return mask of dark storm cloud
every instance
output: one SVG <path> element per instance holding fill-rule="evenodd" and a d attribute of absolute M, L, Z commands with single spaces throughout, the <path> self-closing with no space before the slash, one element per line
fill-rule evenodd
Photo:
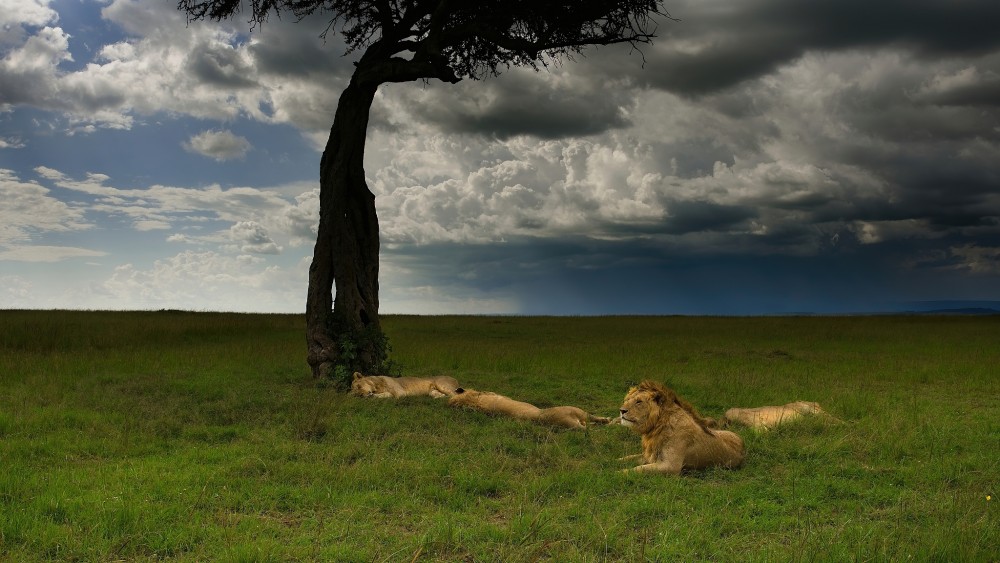
<path fill-rule="evenodd" d="M 704 202 L 682 202 L 683 206 L 675 206 L 675 214 L 658 221 L 594 221 L 591 225 L 590 235 L 599 239 L 640 241 L 666 236 L 673 237 L 706 235 L 708 239 L 732 241 L 739 238 L 738 231 L 746 231 L 747 221 L 757 216 L 757 210 L 748 207 L 720 206 Z M 753 241 L 755 247 L 763 243 L 777 247 L 784 245 L 782 241 L 773 236 L 757 237 Z M 806 239 L 815 239 L 815 232 L 810 231 L 792 241 L 787 241 L 788 245 L 804 243 Z M 744 242 L 739 245 L 745 249 L 749 246 Z M 677 211 L 676 207 L 685 207 L 684 211 Z M 679 242 L 671 244 L 685 244 Z"/>
<path fill-rule="evenodd" d="M 992 139 L 1000 139 L 1000 132 L 997 128 L 998 119 L 975 111 L 965 111 L 908 105 L 906 100 L 900 98 L 898 106 L 860 111 L 850 116 L 851 122 L 861 131 L 875 134 L 881 138 L 902 143 L 917 142 L 929 142 L 940 143 L 945 141 L 975 138 Z"/>
<path fill-rule="evenodd" d="M 257 69 L 261 74 L 289 77 L 301 77 L 330 75 L 347 77 L 353 70 L 353 62 L 357 57 L 345 56 L 346 48 L 337 34 L 329 34 L 329 42 L 317 39 L 327 23 L 322 18 L 312 17 L 299 22 L 275 22 L 266 24 L 260 31 L 261 38 L 249 45 L 248 49 L 254 60 Z"/>
<path fill-rule="evenodd" d="M 694 232 L 713 231 L 726 231 L 747 220 L 758 216 L 757 210 L 749 206 L 721 205 L 706 201 L 692 200 L 675 200 L 667 203 L 668 214 L 662 232 L 669 234 L 682 234 Z"/>
<path fill-rule="evenodd" d="M 647 55 L 646 71 L 637 77 L 653 86 L 688 95 L 699 95 L 727 88 L 743 81 L 764 75 L 812 50 L 838 50 L 896 45 L 925 57 L 982 55 L 1000 47 L 1000 34 L 996 30 L 996 22 L 1000 21 L 1000 3 L 993 0 L 971 0 L 959 2 L 944 0 L 882 0 L 875 2 L 864 0 L 758 0 L 721 5 L 717 2 L 681 2 L 671 6 L 671 13 L 682 21 L 661 23 L 661 37 Z"/>
<path fill-rule="evenodd" d="M 709 175 L 718 161 L 728 165 L 733 165 L 733 148 L 720 143 L 717 139 L 693 137 L 677 141 L 659 143 L 652 149 L 660 161 L 669 164 L 671 175 L 681 178 L 694 178 Z M 756 144 L 751 140 L 744 140 L 750 143 L 750 149 L 757 149 Z M 729 139 L 730 143 L 739 140 Z"/>
<path fill-rule="evenodd" d="M 617 239 L 655 236 L 660 235 L 682 235 L 700 233 L 720 233 L 728 237 L 735 232 L 745 231 L 747 221 L 759 217 L 759 210 L 755 207 L 739 205 L 724 205 L 701 200 L 667 200 L 666 205 L 667 213 L 663 219 L 655 221 L 646 220 L 612 221 L 593 221 L 590 226 L 594 235 Z M 542 228 L 545 224 L 538 224 L 534 227 Z"/>
<path fill-rule="evenodd" d="M 990 0 L 881 0 L 877 2 L 862 0 L 814 0 L 806 3 L 793 0 L 767 0 L 748 4 L 746 16 L 758 25 L 774 25 L 802 38 L 808 38 L 809 47 L 840 48 L 860 46 L 873 46 L 897 43 L 913 48 L 924 54 L 967 54 L 982 53 L 1000 46 L 1000 37 L 996 34 L 995 23 L 1000 20 L 1000 4 Z"/>
<path fill-rule="evenodd" d="M 630 92 L 615 82 L 604 84 L 592 81 L 561 83 L 545 72 L 536 73 L 526 72 L 512 73 L 497 80 L 467 81 L 458 92 L 455 86 L 447 85 L 437 87 L 431 96 L 420 102 L 414 110 L 415 117 L 432 123 L 450 132 L 477 134 L 504 139 L 519 135 L 530 135 L 544 139 L 587 136 L 629 126 L 630 122 L 624 111 L 632 102 Z"/>
<path fill-rule="evenodd" d="M 959 85 L 937 92 L 923 94 L 920 99 L 928 103 L 941 106 L 975 106 L 996 107 L 1000 106 L 1000 64 L 996 64 L 993 68 L 988 70 L 985 76 L 979 77 L 966 84 Z M 993 134 L 1000 134 L 995 128 Z"/>
<path fill-rule="evenodd" d="M 898 146 L 882 151 L 851 149 L 840 155 L 844 161 L 871 171 L 892 187 L 891 194 L 875 195 L 872 202 L 879 212 L 868 218 L 926 218 L 933 223 L 950 224 L 953 216 L 969 216 L 992 217 L 1000 215 L 1000 169 L 997 165 L 995 142 L 989 143 L 980 137 L 970 136 L 965 142 L 949 141 L 943 138 Z M 849 202 L 854 206 L 864 200 L 864 191 Z M 984 155 L 971 154 L 981 145 Z"/>
<path fill-rule="evenodd" d="M 189 56 L 188 65 L 199 82 L 226 89 L 239 89 L 254 88 L 260 86 L 255 80 L 251 78 L 253 71 L 240 57 L 236 50 L 228 46 L 221 46 L 204 43 L 199 47 L 193 50 Z"/>
<path fill-rule="evenodd" d="M 993 295 L 990 275 L 969 276 L 962 256 L 949 249 L 963 241 L 949 237 L 928 245 L 903 240 L 881 245 L 846 244 L 830 245 L 827 252 L 813 255 L 751 254 L 737 252 L 704 254 L 654 239 L 643 242 L 600 241 L 580 239 L 548 240 L 513 240 L 503 245 L 431 245 L 407 249 L 405 255 L 387 251 L 393 261 L 407 265 L 415 283 L 441 288 L 475 288 L 485 295 L 517 297 L 520 314 L 622 314 L 760 314 L 810 312 L 837 313 L 900 310 L 902 301 L 927 299 L 934 295 Z"/>
<path fill-rule="evenodd" d="M 1000 105 L 1000 52 L 993 56 L 970 58 L 946 58 L 935 61 L 914 61 L 905 69 L 886 68 L 874 80 L 864 84 L 856 84 L 840 93 L 836 99 L 837 107 L 829 109 L 837 111 L 845 122 L 861 131 L 897 142 L 935 143 L 958 139 L 979 138 L 995 140 L 1000 139 L 1000 116 L 992 109 Z"/>
<path fill-rule="evenodd" d="M 994 75 L 985 78 L 982 82 L 957 87 L 950 90 L 925 96 L 925 100 L 931 104 L 947 106 L 990 106 L 995 107 L 1000 106 L 1000 76 Z M 998 133 L 994 128 L 993 133 Z"/>
<path fill-rule="evenodd" d="M 781 63 L 799 56 L 802 51 L 788 45 L 754 45 L 729 44 L 714 46 L 705 52 L 695 54 L 673 53 L 655 57 L 645 73 L 639 75 L 641 80 L 647 81 L 651 86 L 689 95 L 703 94 L 718 91 L 746 80 L 770 73 Z"/>
<path fill-rule="evenodd" d="M 874 192 L 860 188 L 850 191 L 850 195 L 814 193 L 803 200 L 792 202 L 759 201 L 763 206 L 804 211 L 804 219 L 812 224 L 895 221 L 919 221 L 932 231 L 947 231 L 956 227 L 979 226 L 997 226 L 1000 215 L 1000 180 L 995 167 L 955 163 L 947 154 L 935 154 L 922 159 L 916 156 L 873 162 L 869 159 L 866 167 L 877 172 L 891 187 L 888 192 Z"/>

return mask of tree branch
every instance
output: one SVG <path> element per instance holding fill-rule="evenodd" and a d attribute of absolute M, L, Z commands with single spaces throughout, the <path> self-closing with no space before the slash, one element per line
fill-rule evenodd
<path fill-rule="evenodd" d="M 435 78 L 445 82 L 456 83 L 461 80 L 443 57 L 437 60 L 421 59 L 408 60 L 398 57 L 388 57 L 390 58 L 359 65 L 352 78 L 352 82 L 356 81 L 359 85 L 376 85 L 391 82 L 406 82 L 425 79 Z"/>
<path fill-rule="evenodd" d="M 626 43 L 633 44 L 640 43 L 649 44 L 656 36 L 652 34 L 636 34 L 628 36 L 616 36 L 612 35 L 592 36 L 571 40 L 554 41 L 550 42 L 546 39 L 537 42 L 497 33 L 494 30 L 479 28 L 478 35 L 507 50 L 524 54 L 536 60 L 541 52 L 553 50 L 568 49 L 593 45 L 599 45 L 603 46 Z M 546 34 L 551 37 L 551 33 Z"/>
<path fill-rule="evenodd" d="M 384 36 L 386 32 L 393 29 L 395 25 L 393 19 L 393 12 L 389 0 L 377 0 L 374 5 L 374 8 L 378 17 Z"/>

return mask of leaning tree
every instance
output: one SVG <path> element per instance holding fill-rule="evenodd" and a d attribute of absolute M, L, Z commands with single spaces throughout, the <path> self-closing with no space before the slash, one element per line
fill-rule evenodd
<path fill-rule="evenodd" d="M 381 84 L 436 79 L 454 84 L 464 78 L 480 79 L 512 66 L 539 67 L 580 52 L 588 45 L 647 44 L 654 36 L 656 14 L 664 14 L 661 0 L 248 0 L 250 27 L 263 23 L 271 13 L 289 12 L 300 19 L 315 13 L 329 14 L 328 30 L 342 34 L 348 53 L 360 53 L 349 83 L 340 96 L 329 137 L 320 164 L 320 218 L 310 271 L 306 309 L 308 358 L 314 376 L 377 371 L 386 358 L 387 351 L 378 316 L 379 233 L 374 196 L 365 182 L 363 161 L 370 107 Z M 242 12 L 244 0 L 179 0 L 178 8 L 192 20 L 225 20 Z"/>

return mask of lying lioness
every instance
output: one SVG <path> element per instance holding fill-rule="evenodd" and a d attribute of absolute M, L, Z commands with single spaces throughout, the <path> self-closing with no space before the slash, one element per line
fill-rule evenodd
<path fill-rule="evenodd" d="M 560 406 L 542 409 L 528 403 L 515 400 L 505 396 L 490 392 L 483 392 L 470 389 L 457 388 L 448 401 L 449 406 L 465 407 L 474 409 L 490 414 L 503 415 L 544 424 L 569 428 L 586 428 L 588 423 L 601 424 L 606 424 L 610 422 L 608 418 L 592 415 L 579 408 L 571 406 Z"/>
<path fill-rule="evenodd" d="M 410 396 L 430 396 L 436 398 L 440 398 L 451 395 L 459 386 L 457 380 L 449 376 L 439 376 L 427 378 L 408 377 L 364 376 L 360 373 L 354 372 L 351 390 L 351 394 L 361 397 L 390 398 L 396 398 Z"/>
<path fill-rule="evenodd" d="M 768 406 L 752 408 L 732 408 L 726 411 L 724 417 L 725 421 L 741 424 L 757 430 L 767 430 L 779 425 L 799 419 L 805 415 L 819 415 L 834 419 L 828 414 L 815 402 L 797 401 L 781 406 Z"/>
<path fill-rule="evenodd" d="M 622 425 L 630 427 L 642 436 L 643 453 L 621 459 L 642 458 L 645 463 L 627 471 L 652 472 L 672 474 L 680 474 L 683 469 L 698 469 L 714 466 L 733 468 L 741 466 L 744 460 L 744 444 L 742 439 L 731 431 L 709 429 L 706 419 L 702 418 L 692 406 L 662 384 L 646 381 L 628 391 L 620 411 Z"/>

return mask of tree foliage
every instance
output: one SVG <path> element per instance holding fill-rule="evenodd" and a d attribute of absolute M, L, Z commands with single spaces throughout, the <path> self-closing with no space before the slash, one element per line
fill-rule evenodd
<path fill-rule="evenodd" d="M 342 36 L 350 52 L 362 52 L 357 79 L 381 82 L 400 82 L 430 78 L 451 82 L 494 75 L 511 66 L 528 66 L 536 68 L 560 57 L 580 52 L 588 45 L 633 44 L 648 43 L 655 33 L 654 14 L 664 14 L 661 0 L 242 0 L 180 0 L 178 6 L 191 19 L 221 20 L 231 18 L 248 8 L 251 25 L 261 25 L 273 14 L 290 13 L 299 18 L 319 13 L 330 15 L 328 31 L 333 30 Z"/>

